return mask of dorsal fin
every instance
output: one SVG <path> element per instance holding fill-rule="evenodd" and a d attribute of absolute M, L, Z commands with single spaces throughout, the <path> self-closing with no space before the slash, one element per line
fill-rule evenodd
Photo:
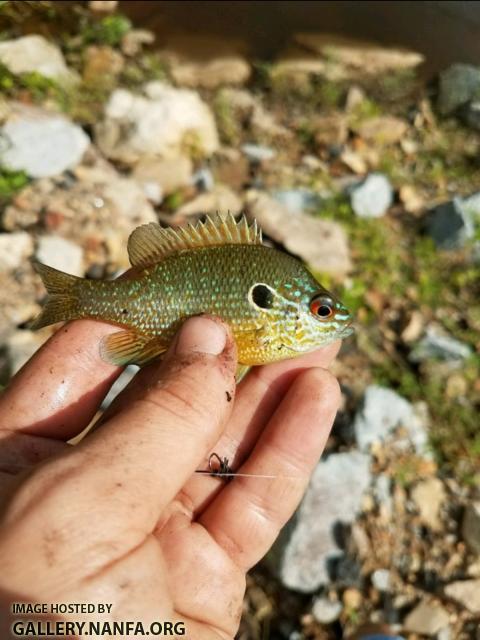
<path fill-rule="evenodd" d="M 262 234 L 255 221 L 250 227 L 244 215 L 237 223 L 233 215 L 229 214 L 224 218 L 217 214 L 213 218 L 207 216 L 205 223 L 190 224 L 184 227 L 172 228 L 163 228 L 156 223 L 150 223 L 139 227 L 133 231 L 128 240 L 128 253 L 132 266 L 147 266 L 159 261 L 174 253 L 188 249 L 201 247 L 234 244 L 262 244 Z"/>

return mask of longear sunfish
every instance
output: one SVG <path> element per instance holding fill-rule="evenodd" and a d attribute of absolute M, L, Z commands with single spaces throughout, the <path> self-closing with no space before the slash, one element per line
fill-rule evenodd
<path fill-rule="evenodd" d="M 177 330 L 187 317 L 207 313 L 220 317 L 231 326 L 237 345 L 240 371 L 244 372 L 250 367 L 297 356 L 350 334 L 352 317 L 345 306 L 317 282 L 312 275 L 298 259 L 263 244 L 261 232 L 255 223 L 249 227 L 245 216 L 238 222 L 230 215 L 224 217 L 207 218 L 206 222 L 175 229 L 165 229 L 154 223 L 141 226 L 133 231 L 128 242 L 128 252 L 132 268 L 118 279 L 106 281 L 84 279 L 64 273 L 38 262 L 33 263 L 48 292 L 44 309 L 31 327 L 35 329 L 62 321 L 83 318 L 94 318 L 122 326 L 121 330 L 106 337 L 101 345 L 101 356 L 111 363 L 122 365 L 133 363 L 143 365 L 165 352 Z"/>

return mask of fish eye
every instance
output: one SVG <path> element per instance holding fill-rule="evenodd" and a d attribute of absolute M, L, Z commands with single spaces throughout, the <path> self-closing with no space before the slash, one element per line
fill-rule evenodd
<path fill-rule="evenodd" d="M 268 309 L 273 306 L 274 298 L 274 294 L 271 288 L 267 284 L 259 283 L 252 286 L 250 290 L 250 294 L 251 300 L 257 307 L 264 309 Z"/>
<path fill-rule="evenodd" d="M 333 316 L 334 312 L 334 304 L 331 298 L 324 296 L 319 296 L 314 298 L 313 298 L 310 304 L 310 309 L 311 313 L 320 319 L 324 320 L 329 318 Z"/>

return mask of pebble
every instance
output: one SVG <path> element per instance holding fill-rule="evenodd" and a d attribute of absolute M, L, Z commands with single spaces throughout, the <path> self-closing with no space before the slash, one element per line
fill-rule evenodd
<path fill-rule="evenodd" d="M 179 156 L 171 159 L 154 158 L 150 157 L 142 158 L 135 166 L 132 176 L 136 181 L 142 185 L 149 184 L 156 184 L 163 195 L 168 195 L 186 186 L 191 183 L 193 166 L 191 159 L 185 156 Z"/>
<path fill-rule="evenodd" d="M 378 591 L 383 592 L 387 592 L 391 590 L 391 574 L 389 570 L 385 569 L 378 569 L 373 572 L 371 576 L 371 580 L 373 585 Z"/>
<path fill-rule="evenodd" d="M 343 608 L 341 601 L 333 601 L 325 597 L 318 597 L 313 601 L 312 612 L 315 619 L 321 624 L 330 624 L 339 618 Z"/>
<path fill-rule="evenodd" d="M 71 81 L 75 79 L 75 75 L 66 65 L 63 55 L 58 47 L 53 44 L 40 35 L 28 35 L 12 40 L 5 40 L 0 43 L 0 62 L 6 66 L 13 74 L 17 74 L 35 72 L 46 77 L 61 81 Z"/>
<path fill-rule="evenodd" d="M 0 274 L 14 270 L 24 265 L 28 259 L 34 252 L 33 241 L 31 235 L 25 232 L 18 232 L 16 233 L 0 234 Z"/>
<path fill-rule="evenodd" d="M 409 355 L 409 360 L 413 362 L 422 362 L 434 359 L 442 360 L 447 362 L 458 363 L 470 357 L 472 351 L 470 346 L 446 334 L 440 332 L 436 326 L 431 325 L 427 327 L 425 336 L 416 344 Z"/>
<path fill-rule="evenodd" d="M 84 268 L 83 249 L 73 242 L 56 235 L 49 236 L 41 236 L 38 240 L 38 245 L 36 253 L 36 258 L 41 262 L 62 271 L 78 276 L 84 276 Z"/>
<path fill-rule="evenodd" d="M 441 530 L 440 510 L 447 497 L 444 486 L 440 479 L 434 477 L 418 482 L 411 492 L 412 499 L 418 509 L 421 521 L 427 526 L 436 531 Z"/>
<path fill-rule="evenodd" d="M 480 91 L 480 68 L 472 65 L 459 63 L 451 66 L 440 74 L 439 83 L 439 91 L 437 103 L 437 107 L 442 115 L 448 115 L 453 113 L 460 107 L 466 104 L 478 96 Z"/>
<path fill-rule="evenodd" d="M 81 128 L 59 115 L 52 115 L 37 109 L 29 108 L 8 119 L 1 130 L 9 144 L 1 156 L 2 165 L 14 170 L 23 170 L 31 177 L 38 178 L 55 176 L 75 167 L 81 160 L 91 141 Z"/>
<path fill-rule="evenodd" d="M 158 80 L 146 84 L 143 89 L 143 94 L 135 94 L 126 89 L 116 89 L 111 95 L 105 109 L 105 118 L 95 126 L 95 139 L 102 152 L 108 157 L 129 164 L 134 164 L 145 156 L 157 156 L 168 159 L 188 154 L 208 156 L 217 150 L 219 145 L 218 135 L 213 114 L 207 104 L 201 100 L 198 94 L 190 90 L 174 88 Z"/>
<path fill-rule="evenodd" d="M 466 506 L 462 523 L 462 534 L 463 538 L 473 553 L 474 553 L 480 556 L 480 502 L 472 502 Z"/>
<path fill-rule="evenodd" d="M 377 218 L 383 216 L 391 205 L 393 201 L 393 189 L 387 177 L 382 174 L 376 173 L 372 173 L 359 185 L 353 188 L 351 194 L 351 205 L 356 215 L 363 218 Z"/>
<path fill-rule="evenodd" d="M 247 195 L 247 214 L 252 220 L 256 219 L 264 232 L 274 240 L 284 245 L 287 250 L 300 257 L 315 270 L 327 273 L 333 273 L 338 277 L 349 272 L 351 268 L 350 254 L 346 235 L 341 225 L 332 221 L 320 219 L 303 213 L 294 215 L 284 206 L 270 196 L 257 191 L 249 191 Z"/>
<path fill-rule="evenodd" d="M 438 633 L 449 625 L 449 615 L 447 611 L 439 605 L 432 604 L 422 601 L 408 614 L 404 621 L 404 630 L 411 633 L 415 633 L 432 636 Z"/>
<path fill-rule="evenodd" d="M 332 562 L 337 562 L 344 556 L 336 541 L 335 530 L 339 523 L 351 524 L 361 507 L 361 499 L 371 480 L 369 457 L 356 451 L 345 453 L 333 454 L 318 464 L 314 472 L 307 492 L 294 518 L 282 532 L 270 558 L 275 558 L 275 567 L 279 572 L 282 584 L 288 588 L 307 593 L 315 591 L 320 585 L 329 583 Z M 337 480 L 331 482 L 332 477 Z"/>
<path fill-rule="evenodd" d="M 480 615 L 480 579 L 474 579 L 472 580 L 457 581 L 447 585 L 444 590 L 447 597 L 451 598 L 462 605 L 470 612 L 475 615 Z"/>
<path fill-rule="evenodd" d="M 251 143 L 246 144 L 242 145 L 241 149 L 250 161 L 255 163 L 259 163 L 273 159 L 276 155 L 275 150 L 270 147 L 255 144 Z"/>
<path fill-rule="evenodd" d="M 395 439 L 395 446 L 401 448 L 412 444 L 417 453 L 428 457 L 427 434 L 424 423 L 411 403 L 391 389 L 375 385 L 371 385 L 366 388 L 362 405 L 354 420 L 354 431 L 357 444 L 361 451 L 369 451 L 373 444 L 385 442 L 399 426 L 406 431 L 407 435 L 405 439 Z"/>

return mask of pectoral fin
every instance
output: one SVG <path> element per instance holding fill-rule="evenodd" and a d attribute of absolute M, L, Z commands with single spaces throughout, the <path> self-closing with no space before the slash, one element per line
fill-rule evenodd
<path fill-rule="evenodd" d="M 112 364 L 120 366 L 124 366 L 128 364 L 135 364 L 141 366 L 152 360 L 162 354 L 167 348 L 165 344 L 157 338 L 146 336 L 131 330 L 124 330 L 109 335 L 103 338 L 100 347 L 100 352 L 102 359 Z"/>

